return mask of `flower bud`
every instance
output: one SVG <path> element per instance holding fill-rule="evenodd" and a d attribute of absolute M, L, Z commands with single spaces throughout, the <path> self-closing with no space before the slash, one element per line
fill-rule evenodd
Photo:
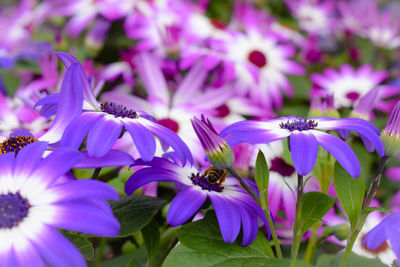
<path fill-rule="evenodd" d="M 387 156 L 391 157 L 399 155 L 400 151 L 400 100 L 395 106 L 392 111 L 385 127 L 382 131 L 380 136 L 383 143 L 385 147 L 385 156 Z"/>
<path fill-rule="evenodd" d="M 209 120 L 202 116 L 200 121 L 196 117 L 191 121 L 194 129 L 199 139 L 210 162 L 214 167 L 221 170 L 232 167 L 234 160 L 234 153 L 232 149 L 224 139 L 217 134 L 214 128 Z"/>

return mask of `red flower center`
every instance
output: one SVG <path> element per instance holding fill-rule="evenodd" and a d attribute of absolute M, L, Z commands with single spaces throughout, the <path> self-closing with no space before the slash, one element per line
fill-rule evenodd
<path fill-rule="evenodd" d="M 295 168 L 289 164 L 285 162 L 282 158 L 278 157 L 276 158 L 274 158 L 271 162 L 271 166 L 270 170 L 278 173 L 282 176 L 285 177 L 285 176 L 289 177 L 290 176 L 295 172 Z"/>
<path fill-rule="evenodd" d="M 353 102 L 355 102 L 360 96 L 361 95 L 357 92 L 353 92 L 355 91 L 351 92 L 350 92 L 346 94 L 346 97 L 352 101 Z"/>
<path fill-rule="evenodd" d="M 267 63 L 267 59 L 265 55 L 261 52 L 257 50 L 253 50 L 253 51 L 249 53 L 248 58 L 249 61 L 255 65 L 260 68 L 264 67 Z"/>
<path fill-rule="evenodd" d="M 225 117 L 230 114 L 230 110 L 228 106 L 225 104 L 222 105 L 217 108 L 216 109 L 218 113 L 217 116 L 221 118 Z"/>
<path fill-rule="evenodd" d="M 178 132 L 179 128 L 179 124 L 175 121 L 169 118 L 165 118 L 167 119 L 163 119 L 157 120 L 157 124 L 158 123 L 171 130 L 176 133 Z"/>

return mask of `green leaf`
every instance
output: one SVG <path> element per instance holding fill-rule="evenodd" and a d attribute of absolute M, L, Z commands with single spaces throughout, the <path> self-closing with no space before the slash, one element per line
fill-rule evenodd
<path fill-rule="evenodd" d="M 149 260 L 150 264 L 154 259 L 157 254 L 159 248 L 160 242 L 160 234 L 159 227 L 158 223 L 154 220 L 153 220 L 141 230 L 142 232 L 143 238 L 144 238 L 147 251 Z"/>
<path fill-rule="evenodd" d="M 353 253 L 352 252 L 347 262 L 347 266 L 356 267 L 380 267 L 387 266 L 378 259 L 376 257 L 375 259 L 371 259 L 357 255 Z M 335 267 L 340 266 L 343 257 L 343 253 L 342 253 L 338 255 L 324 254 L 319 257 L 317 261 L 317 267 Z"/>
<path fill-rule="evenodd" d="M 273 258 L 267 258 L 264 256 L 259 256 L 251 254 L 245 255 L 246 247 L 242 247 L 243 253 L 239 254 L 235 253 L 230 253 L 224 250 L 220 251 L 216 250 L 196 250 L 186 247 L 181 244 L 173 249 L 164 262 L 163 267 L 174 267 L 178 266 L 183 267 L 199 266 L 206 267 L 216 266 L 237 267 L 249 266 L 278 267 L 290 267 L 290 259 L 283 259 L 281 260 Z M 309 267 L 311 265 L 302 261 L 298 261 L 296 264 L 297 267 Z"/>
<path fill-rule="evenodd" d="M 155 213 L 164 205 L 165 201 L 161 199 L 146 196 L 138 195 L 133 196 L 121 196 L 119 201 L 110 201 L 110 205 L 113 211 L 114 216 L 117 218 L 121 225 L 120 236 L 127 236 L 132 234 L 138 231 L 145 226 L 152 220 Z"/>
<path fill-rule="evenodd" d="M 317 222 L 321 220 L 321 219 L 331 208 L 335 202 L 334 198 L 326 194 L 319 192 L 309 192 L 303 195 L 303 199 L 300 218 L 300 222 L 301 228 L 303 233 L 311 227 Z"/>
<path fill-rule="evenodd" d="M 392 211 L 384 208 L 376 207 L 367 207 L 369 208 L 365 208 L 362 212 L 362 216 L 368 216 L 371 212 L 378 211 L 390 214 L 395 213 Z"/>
<path fill-rule="evenodd" d="M 101 263 L 101 267 L 128 267 L 126 266 L 133 267 L 142 267 L 146 266 L 146 260 L 147 258 L 146 253 L 146 249 L 143 247 L 136 249 L 134 252 L 116 257 L 112 259 Z"/>
<path fill-rule="evenodd" d="M 220 231 L 218 221 L 213 211 L 208 213 L 204 219 L 187 224 L 181 227 L 178 231 L 178 236 L 181 243 L 169 255 L 162 266 L 219 266 L 227 265 L 232 266 L 243 265 L 254 266 L 264 264 L 274 256 L 267 239 L 266 234 L 259 232 L 255 240 L 248 246 L 244 247 L 240 245 L 241 234 L 239 235 L 238 240 L 233 243 L 225 243 L 222 238 Z M 280 266 L 276 265 L 276 260 L 270 266 Z"/>
<path fill-rule="evenodd" d="M 353 230 L 357 222 L 358 217 L 361 212 L 363 200 L 364 199 L 365 187 L 363 180 L 360 177 L 355 179 L 350 176 L 342 167 L 339 163 L 336 162 L 335 167 L 334 180 L 334 184 L 337 195 L 340 202 L 349 219 L 352 228 Z"/>
<path fill-rule="evenodd" d="M 21 84 L 21 82 L 19 78 L 11 73 L 11 71 L 0 69 L 0 78 L 4 84 L 7 92 L 10 96 L 14 96 L 15 93 L 20 86 Z"/>
<path fill-rule="evenodd" d="M 260 150 L 259 150 L 256 161 L 255 170 L 255 180 L 260 192 L 264 192 L 266 194 L 265 196 L 267 199 L 268 194 L 269 174 L 269 169 L 264 155 L 262 151 Z"/>
<path fill-rule="evenodd" d="M 287 75 L 287 77 L 293 87 L 296 98 L 301 99 L 309 99 L 309 95 L 308 93 L 312 86 L 310 81 L 308 77 L 306 76 L 297 76 Z"/>
<path fill-rule="evenodd" d="M 65 231 L 61 231 L 64 236 L 75 245 L 84 257 L 85 259 L 89 260 L 93 260 L 94 256 L 94 249 L 92 243 L 77 233 Z"/>

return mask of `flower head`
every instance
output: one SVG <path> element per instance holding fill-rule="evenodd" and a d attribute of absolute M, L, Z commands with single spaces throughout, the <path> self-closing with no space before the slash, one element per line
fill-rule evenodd
<path fill-rule="evenodd" d="M 17 131 L 0 143 L 0 154 L 5 154 L 10 152 L 14 152 L 16 154 L 24 147 L 30 144 L 39 141 L 29 133 L 27 134 L 24 133 L 18 134 L 19 131 Z"/>
<path fill-rule="evenodd" d="M 337 119 L 323 117 L 308 119 L 291 116 L 267 121 L 243 121 L 232 124 L 224 129 L 221 133 L 221 136 L 229 136 L 228 142 L 232 141 L 235 143 L 247 142 L 253 144 L 267 143 L 289 137 L 290 146 L 294 167 L 300 175 L 306 175 L 310 173 L 315 164 L 318 152 L 318 145 L 320 145 L 333 155 L 336 159 L 351 176 L 358 177 L 360 173 L 360 165 L 356 156 L 350 147 L 342 140 L 335 136 L 323 132 L 318 130 L 351 130 L 357 132 L 364 140 L 368 140 L 372 145 L 372 149 L 375 147 L 381 157 L 384 153 L 384 148 L 382 142 L 379 138 L 380 131 L 370 122 L 355 118 Z"/>
<path fill-rule="evenodd" d="M 223 138 L 218 135 L 210 121 L 202 115 L 201 120 L 195 117 L 192 121 L 193 127 L 203 147 L 208 158 L 213 166 L 218 169 L 222 170 L 233 166 L 234 160 L 234 154 L 231 148 L 228 144 Z"/>
<path fill-rule="evenodd" d="M 135 172 L 126 183 L 125 190 L 127 194 L 131 194 L 140 187 L 151 182 L 158 181 L 169 181 L 176 182 L 184 187 L 172 201 L 167 214 L 167 222 L 172 226 L 181 225 L 194 215 L 205 202 L 208 197 L 214 207 L 224 241 L 230 243 L 234 242 L 240 231 L 241 225 L 243 229 L 243 236 L 242 245 L 249 245 L 254 239 L 257 233 L 257 216 L 259 216 L 267 226 L 267 220 L 261 209 L 249 194 L 245 190 L 238 186 L 238 182 L 233 178 L 226 177 L 226 172 L 211 167 L 205 170 L 201 171 L 191 164 L 187 164 L 182 168 L 174 162 L 164 158 L 155 158 L 150 162 L 146 162 L 150 167 L 144 168 Z M 137 161 L 137 164 L 143 164 L 143 161 Z"/>
<path fill-rule="evenodd" d="M 385 152 L 387 156 L 395 156 L 399 155 L 400 151 L 400 102 L 398 102 L 392 111 L 385 127 L 382 131 L 381 138 L 385 146 Z"/>
<path fill-rule="evenodd" d="M 118 200 L 118 193 L 111 187 L 99 181 L 62 179 L 65 173 L 78 162 L 82 160 L 80 153 L 70 148 L 61 148 L 53 152 L 42 160 L 42 156 L 48 144 L 44 142 L 36 142 L 21 149 L 15 158 L 14 153 L 8 153 L 0 155 L 0 237 L 2 241 L 0 248 L 0 261 L 3 266 L 44 266 L 48 265 L 57 266 L 86 266 L 86 262 L 76 247 L 71 244 L 56 228 L 103 236 L 116 236 L 119 231 L 119 225 L 105 199 Z"/>

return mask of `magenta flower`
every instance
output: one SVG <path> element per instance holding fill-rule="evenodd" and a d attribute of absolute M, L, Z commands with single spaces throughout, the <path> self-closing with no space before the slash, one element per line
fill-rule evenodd
<path fill-rule="evenodd" d="M 36 142 L 25 147 L 15 156 L 13 152 L 0 155 L 0 209 L 0 237 L 2 241 L 0 248 L 0 265 L 5 266 L 86 266 L 86 262 L 77 248 L 56 229 L 63 229 L 103 236 L 116 236 L 119 232 L 119 222 L 115 219 L 106 199 L 118 200 L 118 194 L 116 190 L 106 184 L 92 180 L 74 180 L 64 181 L 63 175 L 82 159 L 80 153 L 70 148 L 61 148 L 53 152 L 42 160 L 42 156 L 48 144 L 44 142 Z"/>
<path fill-rule="evenodd" d="M 358 177 L 360 173 L 360 165 L 356 156 L 349 146 L 344 141 L 337 137 L 318 130 L 349 130 L 357 132 L 363 138 L 369 141 L 376 149 L 381 157 L 384 153 L 383 144 L 379 137 L 380 132 L 372 123 L 359 119 L 354 118 L 336 119 L 323 117 L 308 119 L 291 116 L 267 121 L 243 121 L 235 123 L 225 128 L 220 134 L 222 136 L 230 136 L 228 142 L 236 143 L 247 142 L 253 144 L 267 143 L 289 137 L 291 153 L 294 166 L 297 172 L 301 175 L 306 175 L 311 172 L 316 160 L 318 152 L 318 145 L 320 145 L 335 157 L 336 159 L 351 176 Z"/>
<path fill-rule="evenodd" d="M 126 183 L 125 190 L 127 194 L 131 194 L 140 187 L 151 182 L 158 181 L 168 181 L 175 182 L 182 186 L 182 189 L 172 201 L 167 214 L 167 222 L 172 226 L 177 226 L 183 224 L 193 216 L 209 198 L 214 207 L 224 241 L 231 244 L 237 237 L 242 227 L 243 234 L 242 245 L 245 246 L 250 244 L 255 238 L 257 234 L 257 217 L 261 218 L 266 226 L 268 221 L 261 209 L 251 196 L 243 189 L 239 185 L 237 181 L 233 178 L 225 178 L 226 174 L 222 170 L 221 179 L 217 181 L 210 180 L 216 176 L 210 175 L 211 171 L 215 173 L 216 169 L 211 168 L 200 171 L 196 166 L 188 163 L 182 168 L 172 161 L 162 158 L 155 158 L 150 162 L 144 163 L 138 160 L 137 164 L 147 164 L 151 167 L 144 168 L 135 172 Z"/>

